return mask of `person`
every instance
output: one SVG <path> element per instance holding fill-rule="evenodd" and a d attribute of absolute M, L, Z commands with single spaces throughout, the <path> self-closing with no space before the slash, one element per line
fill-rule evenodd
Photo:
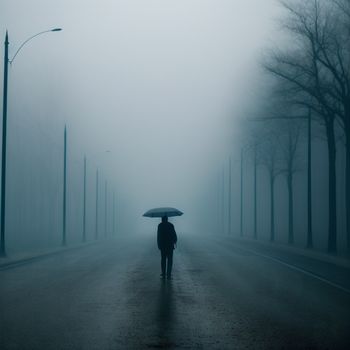
<path fill-rule="evenodd" d="M 177 237 L 173 223 L 168 222 L 168 217 L 163 215 L 162 222 L 158 225 L 157 236 L 157 241 L 158 247 L 161 252 L 161 276 L 163 280 L 166 275 L 167 279 L 171 279 L 172 268 L 173 260 L 173 253 L 174 247 L 177 242 Z"/>

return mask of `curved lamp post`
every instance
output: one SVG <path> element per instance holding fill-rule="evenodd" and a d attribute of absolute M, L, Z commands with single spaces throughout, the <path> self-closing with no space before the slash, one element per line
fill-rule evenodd
<path fill-rule="evenodd" d="M 2 152 L 1 175 L 1 209 L 0 234 L 0 257 L 6 255 L 5 242 L 5 213 L 6 185 L 6 158 L 7 136 L 7 101 L 8 93 L 7 89 L 8 85 L 8 64 L 13 62 L 15 58 L 24 45 L 34 38 L 42 34 L 50 32 L 57 32 L 63 30 L 60 28 L 54 28 L 54 29 L 42 31 L 30 37 L 21 44 L 18 49 L 15 53 L 12 59 L 9 59 L 8 50 L 9 43 L 8 36 L 8 31 L 6 31 L 4 46 L 5 46 L 4 57 L 4 69 L 3 92 L 3 117 L 2 140 Z"/>

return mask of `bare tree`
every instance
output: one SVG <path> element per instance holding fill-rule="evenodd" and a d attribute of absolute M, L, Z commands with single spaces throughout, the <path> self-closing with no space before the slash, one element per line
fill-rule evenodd
<path fill-rule="evenodd" d="M 259 158 L 259 154 L 258 150 L 263 140 L 261 133 L 261 125 L 258 125 L 249 121 L 247 136 L 246 148 L 249 153 L 249 157 L 251 157 L 253 168 L 253 235 L 254 239 L 257 239 L 258 231 L 257 213 L 258 181 L 258 172 Z"/>
<path fill-rule="evenodd" d="M 291 49 L 277 50 L 269 55 L 270 60 L 265 65 L 267 70 L 284 82 L 285 91 L 293 95 L 295 103 L 306 107 L 313 111 L 313 115 L 318 116 L 324 125 L 327 138 L 328 151 L 329 207 L 328 249 L 331 253 L 336 251 L 337 243 L 336 198 L 336 153 L 335 124 L 339 118 L 342 123 L 347 138 L 346 120 L 350 120 L 345 112 L 349 105 L 349 73 L 348 46 L 344 46 L 346 41 L 346 35 L 339 36 L 340 31 L 336 22 L 336 8 L 341 9 L 341 5 L 348 3 L 344 0 L 316 0 L 310 1 L 299 0 L 295 1 L 280 1 L 287 12 L 287 17 L 283 27 L 292 35 L 295 41 Z M 350 191 L 346 205 L 350 210 Z M 347 187 L 350 187 L 349 178 L 347 174 Z M 347 163 L 350 167 L 350 154 Z M 347 143 L 347 155 L 349 152 L 348 141 Z M 350 128 L 349 130 L 349 143 L 350 141 Z M 335 6 L 336 1 L 339 5 Z"/>
<path fill-rule="evenodd" d="M 258 167 L 260 163 L 260 159 L 259 158 L 260 154 L 259 150 L 260 146 L 264 141 L 264 136 L 261 130 L 263 125 L 261 124 L 262 118 L 246 118 L 241 121 L 241 131 L 243 136 L 244 142 L 243 141 L 244 146 L 242 150 L 241 157 L 242 161 L 245 154 L 245 158 L 250 158 L 252 162 L 253 178 L 253 235 L 254 239 L 258 239 L 258 222 L 257 218 L 258 214 L 258 207 L 257 203 L 258 199 Z M 241 170 L 243 170 L 242 165 L 241 161 Z M 242 192 L 240 196 L 243 196 Z M 241 183 L 241 187 L 243 186 Z M 243 181 L 243 175 L 242 178 Z"/>
<path fill-rule="evenodd" d="M 350 251 L 350 0 L 330 0 L 335 6 L 336 10 L 331 18 L 330 17 L 327 33 L 324 38 L 317 36 L 318 56 L 318 62 L 326 69 L 329 74 L 329 84 L 333 99 L 336 106 L 337 115 L 341 122 L 345 137 L 346 163 L 345 177 L 346 181 L 345 187 L 346 208 L 347 246 Z"/>
<path fill-rule="evenodd" d="M 312 141 L 311 143 L 312 137 L 312 128 L 311 130 L 312 124 L 311 113 L 312 112 L 308 111 L 307 122 L 307 215 L 308 219 L 307 238 L 307 243 L 306 248 L 313 248 L 313 231 L 312 226 L 313 228 L 312 215 Z"/>
<path fill-rule="evenodd" d="M 301 132 L 301 125 L 300 120 L 288 119 L 290 120 L 283 120 L 279 121 L 276 129 L 279 130 L 278 136 L 278 140 L 281 147 L 282 168 L 281 173 L 285 176 L 287 185 L 288 195 L 288 243 L 293 245 L 294 241 L 294 176 L 297 171 L 301 169 L 300 164 L 300 158 L 298 152 L 298 148 Z"/>
<path fill-rule="evenodd" d="M 264 123 L 264 129 L 262 129 L 261 134 L 264 138 L 264 142 L 260 143 L 258 150 L 258 156 L 261 164 L 267 169 L 269 177 L 270 197 L 270 240 L 272 243 L 275 239 L 275 181 L 278 176 L 282 173 L 282 169 L 278 152 L 279 149 L 278 144 L 278 134 L 271 125 L 270 121 L 269 122 Z"/>

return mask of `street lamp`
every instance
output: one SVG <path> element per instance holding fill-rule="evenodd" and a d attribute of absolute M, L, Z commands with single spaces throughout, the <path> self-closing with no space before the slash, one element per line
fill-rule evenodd
<path fill-rule="evenodd" d="M 99 229 L 99 170 L 97 167 L 96 174 L 95 194 L 95 239 L 99 238 L 98 237 Z M 106 221 L 107 223 L 107 199 L 106 201 L 107 195 L 107 180 L 105 183 L 105 236 L 106 234 L 107 226 Z M 106 149 L 105 153 L 111 153 L 111 151 Z M 84 209 L 85 207 L 85 196 L 84 198 Z M 85 216 L 84 218 L 84 226 L 85 224 Z"/>
<path fill-rule="evenodd" d="M 57 32 L 62 30 L 62 28 L 53 28 L 55 29 L 47 30 L 43 31 L 36 34 L 30 37 L 21 44 L 15 53 L 13 57 L 9 62 L 12 64 L 15 58 L 19 52 L 23 47 L 24 45 L 34 38 L 42 34 L 52 32 Z"/>
<path fill-rule="evenodd" d="M 24 45 L 34 38 L 42 34 L 50 32 L 57 32 L 63 30 L 60 28 L 53 28 L 53 29 L 40 32 L 30 37 L 21 44 L 18 49 L 15 53 L 12 59 L 9 59 L 8 50 L 9 44 L 8 35 L 8 31 L 6 31 L 4 46 L 5 47 L 4 56 L 4 68 L 3 91 L 3 117 L 2 140 L 2 152 L 1 175 L 1 198 L 0 229 L 0 256 L 6 256 L 5 241 L 5 216 L 6 182 L 6 158 L 7 136 L 7 109 L 8 87 L 8 63 L 12 64 L 15 58 Z"/>

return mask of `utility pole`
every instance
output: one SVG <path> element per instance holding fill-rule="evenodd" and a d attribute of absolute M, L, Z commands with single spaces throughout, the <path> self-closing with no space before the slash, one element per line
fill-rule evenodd
<path fill-rule="evenodd" d="M 6 162 L 7 130 L 7 106 L 8 84 L 8 65 L 9 61 L 8 54 L 8 49 L 9 43 L 8 36 L 8 32 L 6 31 L 5 41 L 4 44 L 5 48 L 4 53 L 4 69 L 3 92 L 3 113 L 2 136 L 2 157 L 1 180 L 1 223 L 0 254 L 2 257 L 6 256 L 5 239 L 5 216 L 6 194 Z"/>
<path fill-rule="evenodd" d="M 64 133 L 64 157 L 63 176 L 63 225 L 62 242 L 62 246 L 66 246 L 66 193 L 67 187 L 66 189 L 67 167 L 67 131 L 66 126 L 65 124 Z"/>
<path fill-rule="evenodd" d="M 311 132 L 311 112 L 309 109 L 308 116 L 308 169 L 307 179 L 308 185 L 308 222 L 307 243 L 307 248 L 311 248 L 313 247 L 312 226 L 312 166 L 311 162 L 312 158 Z"/>
<path fill-rule="evenodd" d="M 218 228 L 218 231 L 221 226 L 221 172 L 218 173 L 217 182 L 217 230 Z"/>
<path fill-rule="evenodd" d="M 86 156 L 84 156 L 84 175 L 83 192 L 83 236 L 82 238 L 83 242 L 86 242 Z"/>
<path fill-rule="evenodd" d="M 243 236 L 243 148 L 241 148 L 240 167 L 241 168 L 240 171 L 240 236 Z"/>
<path fill-rule="evenodd" d="M 221 216 L 222 233 L 224 233 L 225 229 L 225 225 L 224 221 L 225 215 L 224 216 L 225 206 L 225 169 L 223 165 L 222 174 L 222 205 Z"/>
<path fill-rule="evenodd" d="M 4 68 L 3 91 L 3 112 L 2 135 L 2 151 L 1 174 L 1 206 L 0 239 L 0 257 L 6 256 L 5 239 L 5 226 L 6 192 L 6 169 L 7 147 L 7 115 L 8 93 L 8 64 L 13 62 L 15 58 L 24 45 L 34 38 L 42 34 L 50 32 L 58 32 L 62 30 L 61 28 L 54 28 L 54 29 L 42 31 L 30 37 L 21 44 L 10 61 L 8 51 L 9 44 L 8 35 L 8 31 L 6 31 L 4 46 Z"/>
<path fill-rule="evenodd" d="M 107 209 L 108 211 L 107 201 L 108 197 L 107 196 L 107 180 L 105 180 L 105 206 L 104 210 L 105 208 L 104 215 L 104 229 L 105 237 L 107 237 Z"/>
<path fill-rule="evenodd" d="M 99 177 L 99 173 L 97 168 L 96 173 L 96 183 L 95 200 L 96 198 L 95 207 L 95 239 L 99 238 L 98 237 L 98 198 L 99 192 L 98 194 Z"/>
<path fill-rule="evenodd" d="M 228 190 L 228 233 L 230 236 L 231 232 L 231 207 L 232 197 L 231 199 L 232 193 L 231 193 L 232 191 L 231 187 L 232 185 L 232 181 L 231 176 L 232 178 L 231 161 L 231 155 L 229 158 L 229 172 L 228 177 L 229 175 Z"/>
<path fill-rule="evenodd" d="M 257 145 L 255 142 L 254 147 L 254 239 L 257 239 Z"/>
<path fill-rule="evenodd" d="M 112 221 L 113 229 L 113 234 L 117 233 L 115 231 L 115 216 L 116 212 L 115 214 L 116 209 L 115 204 L 115 192 L 113 192 L 113 223 Z"/>

